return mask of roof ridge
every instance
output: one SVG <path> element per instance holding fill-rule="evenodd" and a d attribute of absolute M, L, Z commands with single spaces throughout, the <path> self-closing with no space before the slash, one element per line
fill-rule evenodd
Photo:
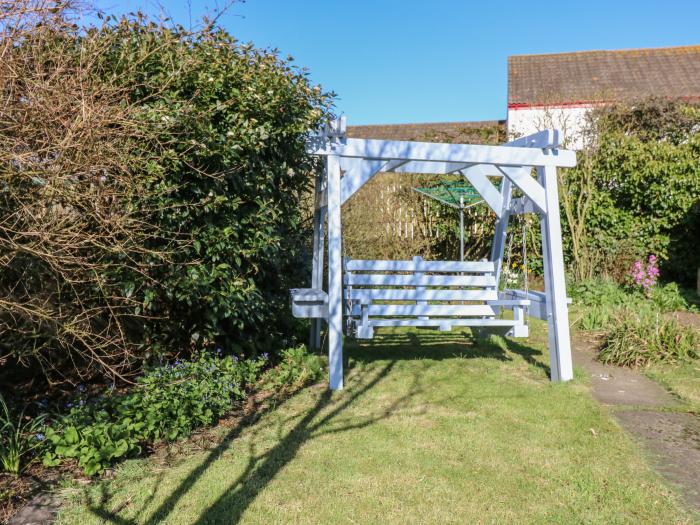
<path fill-rule="evenodd" d="M 700 52 L 700 44 L 694 44 L 692 45 L 671 46 L 661 47 L 637 48 L 607 49 L 587 50 L 565 52 L 549 53 L 535 53 L 527 54 L 509 55 L 507 59 L 526 57 L 543 57 L 550 56 L 573 55 L 587 54 L 606 53 L 620 53 L 649 52 L 692 50 Z"/>
<path fill-rule="evenodd" d="M 425 126 L 448 125 L 470 124 L 474 125 L 479 124 L 496 124 L 504 122 L 504 119 L 491 119 L 487 120 L 454 121 L 430 122 L 416 122 L 394 123 L 366 124 L 348 124 L 348 127 L 372 127 L 401 126 Z"/>

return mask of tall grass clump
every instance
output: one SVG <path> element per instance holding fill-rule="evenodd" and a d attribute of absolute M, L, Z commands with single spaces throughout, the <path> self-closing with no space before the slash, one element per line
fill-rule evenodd
<path fill-rule="evenodd" d="M 618 312 L 606 334 L 599 355 L 599 360 L 605 363 L 621 366 L 640 367 L 656 363 L 677 364 L 700 358 L 700 333 L 694 328 L 682 325 L 674 319 L 649 310 L 633 310 L 625 309 Z"/>
<path fill-rule="evenodd" d="M 44 435 L 39 431 L 43 428 L 44 416 L 32 417 L 26 414 L 26 406 L 20 410 L 10 410 L 3 396 L 0 395 L 0 465 L 3 471 L 17 476 L 38 457 L 37 452 L 43 445 Z"/>

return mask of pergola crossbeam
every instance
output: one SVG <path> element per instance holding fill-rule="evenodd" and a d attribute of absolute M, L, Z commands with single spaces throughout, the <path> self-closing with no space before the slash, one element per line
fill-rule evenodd
<path fill-rule="evenodd" d="M 359 158 L 369 160 L 403 160 L 445 162 L 455 162 L 479 164 L 491 164 L 503 166 L 549 166 L 572 167 L 576 164 L 575 152 L 566 150 L 545 150 L 536 148 L 505 146 L 471 145 L 359 139 L 347 138 L 344 142 L 337 144 L 316 145 L 309 148 L 308 152 L 314 155 Z"/>

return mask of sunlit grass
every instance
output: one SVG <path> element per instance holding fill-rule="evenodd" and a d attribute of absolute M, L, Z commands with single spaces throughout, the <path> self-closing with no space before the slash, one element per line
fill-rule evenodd
<path fill-rule="evenodd" d="M 113 480 L 71 490 L 59 523 L 171 523 L 324 523 L 681 523 L 691 521 L 671 491 L 653 473 L 635 444 L 591 397 L 586 384 L 579 381 L 555 385 L 549 383 L 544 325 L 535 322 L 530 340 L 487 339 L 477 342 L 468 330 L 449 333 L 405 329 L 381 332 L 373 341 L 346 344 L 347 367 L 346 390 L 331 395 L 323 386 L 309 388 L 264 414 L 259 421 L 242 429 L 219 429 L 235 436 L 216 449 L 184 455 L 167 467 L 152 459 L 125 463 Z"/>
<path fill-rule="evenodd" d="M 677 396 L 693 412 L 700 414 L 700 360 L 683 363 L 678 365 L 667 365 L 659 364 L 648 367 L 645 371 L 648 376 L 660 383 Z"/>

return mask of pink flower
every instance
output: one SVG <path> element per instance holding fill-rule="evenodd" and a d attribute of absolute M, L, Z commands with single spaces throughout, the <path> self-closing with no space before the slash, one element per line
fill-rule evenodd
<path fill-rule="evenodd" d="M 646 293 L 650 293 L 651 289 L 656 285 L 660 272 L 657 263 L 657 257 L 652 253 L 647 259 L 646 265 L 642 260 L 635 261 L 630 271 L 630 275 L 636 285 L 641 287 Z"/>

